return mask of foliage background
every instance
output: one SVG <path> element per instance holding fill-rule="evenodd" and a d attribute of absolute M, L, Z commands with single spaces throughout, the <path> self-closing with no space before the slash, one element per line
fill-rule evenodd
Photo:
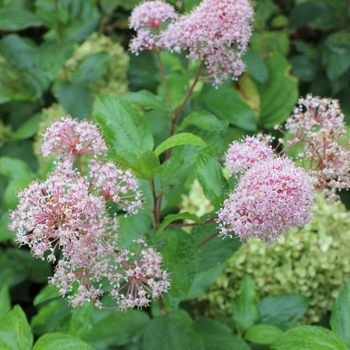
<path fill-rule="evenodd" d="M 52 269 L 47 263 L 33 259 L 27 250 L 17 248 L 13 241 L 13 234 L 7 230 L 8 221 L 7 212 L 17 206 L 16 192 L 38 177 L 43 178 L 50 169 L 50 163 L 43 161 L 37 150 L 41 132 L 50 120 L 69 114 L 78 119 L 93 118 L 93 105 L 99 92 L 112 94 L 116 97 L 125 93 L 146 90 L 159 96 L 150 100 L 147 94 L 125 94 L 125 99 L 138 105 L 148 121 L 157 146 L 167 137 L 170 123 L 161 99 L 164 95 L 155 59 L 151 53 L 145 51 L 136 57 L 127 53 L 128 43 L 134 34 L 128 28 L 128 15 L 139 0 L 0 0 L 0 272 L 1 302 L 0 313 L 5 314 L 10 304 L 20 304 L 26 316 L 18 308 L 13 309 L 9 323 L 25 322 L 25 316 L 31 322 L 22 329 L 24 342 L 9 348 L 31 349 L 31 331 L 35 337 L 54 331 L 62 334 L 62 341 L 76 341 L 79 349 L 90 348 L 79 341 L 78 337 L 98 349 L 152 349 L 153 345 L 162 349 L 158 335 L 174 326 L 176 330 L 170 338 L 179 349 L 198 342 L 198 337 L 205 337 L 205 328 L 216 329 L 217 338 L 230 337 L 229 326 L 207 319 L 198 319 L 192 331 L 188 328 L 192 321 L 185 309 L 191 313 L 191 302 L 182 302 L 181 308 L 172 312 L 167 320 L 157 319 L 149 326 L 150 318 L 161 314 L 156 302 L 147 312 L 129 311 L 126 315 L 106 310 L 94 312 L 89 304 L 78 310 L 71 310 L 64 299 L 52 299 L 56 292 L 44 287 Z M 350 21 L 350 0 L 260 0 L 251 2 L 255 11 L 254 30 L 249 51 L 246 55 L 247 70 L 236 83 L 227 82 L 217 90 L 207 85 L 199 86 L 195 92 L 195 100 L 186 106 L 185 115 L 194 107 L 212 113 L 221 121 L 216 124 L 180 123 L 180 130 L 194 131 L 208 143 L 207 154 L 220 159 L 230 142 L 244 135 L 261 131 L 274 133 L 272 127 L 277 123 L 283 123 L 290 114 L 299 96 L 310 93 L 339 99 L 347 121 L 350 121 Z M 239 247 L 235 242 L 215 243 L 199 253 L 198 261 L 209 253 L 209 263 L 200 266 L 193 287 L 189 271 L 185 282 L 177 279 L 188 295 L 180 298 L 190 300 L 201 295 L 223 270 L 225 260 Z M 182 168 L 176 163 L 163 167 L 168 176 L 162 216 L 178 213 L 182 194 L 188 192 L 193 179 L 194 164 L 186 161 L 197 149 L 178 148 L 178 157 L 183 159 Z M 191 74 L 183 69 L 184 58 L 162 53 L 174 105 L 178 106 L 185 93 Z M 129 235 L 125 244 L 150 224 L 148 216 L 141 213 L 138 217 L 125 220 L 125 230 Z M 181 234 L 175 230 L 174 236 L 178 236 L 175 264 L 182 257 L 189 264 L 196 264 L 188 256 L 192 254 L 190 245 L 185 251 Z M 181 10 L 187 11 L 200 2 L 197 0 L 170 1 Z M 35 349 L 43 349 L 54 339 L 48 338 L 41 344 L 36 342 Z M 194 239 L 200 241 L 206 233 L 193 231 Z M 207 349 L 216 340 L 206 339 Z M 349 205 L 349 196 L 342 194 L 344 202 Z M 206 167 L 208 160 L 204 156 L 201 163 Z M 212 202 L 220 202 L 221 198 L 211 197 Z"/>

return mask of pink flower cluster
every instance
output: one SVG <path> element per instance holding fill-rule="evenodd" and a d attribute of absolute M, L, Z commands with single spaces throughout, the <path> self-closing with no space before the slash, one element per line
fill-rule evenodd
<path fill-rule="evenodd" d="M 173 7 L 173 6 L 162 1 L 156 0 L 158 1 L 146 1 L 135 7 L 130 18 L 130 28 L 134 29 L 137 33 L 137 37 L 133 38 L 130 44 L 130 49 L 133 53 L 138 54 L 138 51 L 147 50 L 151 50 L 162 46 L 161 41 L 161 27 L 177 19 L 178 15 Z"/>
<path fill-rule="evenodd" d="M 322 191 L 325 196 L 332 200 L 338 198 L 334 191 L 342 189 L 348 189 L 350 186 L 350 146 L 349 141 L 343 143 L 342 140 L 346 134 L 346 130 L 344 120 L 344 116 L 341 111 L 337 100 L 315 97 L 308 95 L 305 99 L 299 98 L 299 106 L 295 109 L 293 114 L 287 121 L 285 127 L 292 134 L 292 138 L 285 142 L 285 153 L 290 152 L 295 146 L 299 151 L 299 160 L 303 165 L 315 179 L 315 186 Z"/>
<path fill-rule="evenodd" d="M 219 210 L 217 222 L 219 223 L 220 235 L 232 237 L 232 231 L 242 240 L 250 238 L 258 238 L 262 243 L 273 244 L 281 234 L 296 226 L 302 226 L 310 221 L 312 216 L 312 207 L 315 196 L 313 192 L 313 180 L 304 170 L 298 167 L 288 158 L 276 158 L 258 162 L 253 165 L 240 179 L 236 189 L 224 203 L 224 207 Z"/>
<path fill-rule="evenodd" d="M 132 265 L 130 261 L 131 253 L 125 249 L 120 252 L 118 248 L 118 232 L 119 223 L 116 216 L 109 215 L 107 201 L 112 201 L 120 205 L 129 214 L 135 214 L 142 205 L 141 193 L 138 189 L 139 185 L 134 175 L 129 171 L 120 169 L 112 162 L 105 163 L 102 158 L 107 148 L 96 126 L 87 122 L 78 122 L 68 117 L 53 124 L 45 134 L 43 148 L 47 155 L 55 152 L 63 163 L 58 163 L 54 172 L 49 175 L 45 181 L 35 181 L 18 194 L 19 206 L 10 214 L 11 222 L 8 228 L 16 232 L 16 241 L 21 245 L 28 245 L 34 256 L 56 264 L 54 276 L 48 282 L 58 287 L 60 294 L 67 297 L 73 308 L 91 300 L 98 307 L 102 307 L 99 298 L 111 283 L 118 287 L 118 292 L 112 290 L 111 295 L 116 297 L 118 308 L 123 310 L 127 307 L 148 305 L 151 297 L 156 297 L 167 291 L 170 285 L 166 271 L 161 268 L 162 256 L 152 248 L 142 249 L 146 245 L 144 240 L 140 240 L 139 252 Z M 80 158 L 84 153 L 93 153 L 93 157 L 90 161 L 90 180 L 78 171 L 72 169 L 74 157 Z M 132 277 L 132 288 L 124 295 L 125 287 L 129 285 L 128 277 Z M 57 250 L 61 251 L 62 257 L 57 261 Z M 131 269 L 135 269 L 135 275 L 130 274 Z M 139 266 L 143 272 L 138 274 Z"/>
<path fill-rule="evenodd" d="M 265 160 L 270 159 L 274 157 L 274 153 L 269 143 L 272 139 L 270 137 L 259 134 L 254 137 L 247 137 L 241 141 L 234 141 L 230 146 L 226 153 L 225 158 L 225 166 L 229 169 L 231 173 L 238 174 L 243 173 L 250 169 L 255 163 Z"/>
<path fill-rule="evenodd" d="M 211 81 L 217 86 L 231 74 L 235 80 L 244 70 L 245 66 L 242 60 L 242 55 L 246 52 L 251 34 L 251 23 L 253 16 L 253 11 L 248 0 L 203 0 L 191 13 L 176 17 L 172 9 L 168 8 L 168 16 L 158 10 L 161 2 L 157 1 L 143 3 L 133 11 L 130 22 L 131 27 L 138 30 L 138 35 L 130 45 L 132 53 L 142 49 L 152 50 L 156 46 L 160 49 L 165 48 L 171 52 L 179 52 L 184 49 L 187 53 L 187 58 L 204 61 L 207 69 L 206 79 Z M 160 23 L 160 18 L 170 20 L 168 27 L 157 32 L 156 40 L 150 29 L 144 30 L 140 23 Z M 146 7 L 149 15 L 145 15 Z M 164 3 L 162 9 L 166 9 Z M 152 27 L 148 24 L 148 28 Z"/>

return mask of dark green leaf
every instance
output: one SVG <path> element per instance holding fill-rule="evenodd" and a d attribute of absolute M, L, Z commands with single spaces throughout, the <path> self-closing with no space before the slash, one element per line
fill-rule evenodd
<path fill-rule="evenodd" d="M 206 143 L 199 137 L 190 133 L 179 133 L 181 134 L 174 135 L 170 137 L 160 144 L 154 151 L 154 153 L 158 156 L 163 152 L 168 149 L 178 146 L 185 145 L 191 145 L 195 146 L 206 147 Z"/>
<path fill-rule="evenodd" d="M 33 13 L 23 9 L 7 8 L 2 8 L 0 11 L 0 29 L 7 31 L 18 31 L 30 27 L 38 27 L 42 25 L 41 19 Z"/>
<path fill-rule="evenodd" d="M 152 150 L 154 145 L 153 138 L 147 121 L 133 105 L 129 102 L 121 98 L 117 99 L 115 97 L 106 95 L 100 95 L 95 102 L 93 108 L 94 114 L 104 133 L 107 144 L 119 155 L 125 156 L 131 160 L 136 160 L 140 158 L 140 154 L 148 150 Z"/>
<path fill-rule="evenodd" d="M 206 350 L 250 350 L 250 348 L 246 342 L 241 338 L 235 335 L 233 335 L 231 329 L 227 326 L 214 320 L 208 318 L 200 317 L 193 323 L 192 327 L 196 333 L 200 335 L 204 342 L 204 346 Z"/>
<path fill-rule="evenodd" d="M 292 329 L 283 334 L 277 341 L 270 345 L 271 349 L 280 350 L 293 350 L 297 349 L 314 350 L 348 350 L 347 346 L 339 336 L 330 330 L 317 326 L 301 326 Z"/>
<path fill-rule="evenodd" d="M 63 109 L 67 111 L 72 117 L 80 120 L 85 119 L 89 119 L 91 114 L 92 103 L 92 99 L 91 95 L 89 91 L 87 82 L 80 81 L 75 83 L 64 82 L 60 87 L 58 94 L 58 100 Z"/>
<path fill-rule="evenodd" d="M 297 56 L 293 56 L 290 60 L 291 65 L 292 63 L 292 71 L 294 75 L 298 77 L 301 81 L 309 82 L 313 81 L 320 72 L 320 68 L 316 62 L 315 62 L 309 57 L 305 55 L 295 55 Z"/>
<path fill-rule="evenodd" d="M 284 294 L 286 295 L 270 296 L 266 297 L 259 301 L 258 306 L 260 317 L 261 323 L 275 325 L 283 330 L 287 330 L 295 325 L 301 318 L 307 310 L 310 302 L 308 298 L 297 294 Z"/>
<path fill-rule="evenodd" d="M 126 313 L 117 312 L 115 310 L 106 312 L 106 316 L 101 318 L 95 323 L 91 329 L 82 334 L 81 338 L 85 341 L 93 345 L 101 343 L 119 346 L 127 344 L 135 339 L 139 339 L 142 335 L 149 323 L 150 322 L 149 317 L 146 313 L 135 310 L 130 310 Z"/>
<path fill-rule="evenodd" d="M 163 233 L 162 238 L 166 239 L 169 243 L 161 250 L 164 260 L 164 267 L 169 271 L 171 282 L 171 288 L 169 292 L 169 297 L 172 305 L 175 306 L 188 294 L 198 265 L 197 250 L 193 242 L 192 237 L 180 229 L 168 228 Z"/>
<path fill-rule="evenodd" d="M 28 322 L 25 314 L 20 306 L 16 305 L 7 315 L 7 317 L 0 320 L 0 348 L 4 349 L 19 350 L 31 350 L 33 343 L 33 336 Z"/>
<path fill-rule="evenodd" d="M 250 327 L 247 331 L 244 337 L 247 340 L 254 343 L 261 344 L 270 344 L 277 340 L 283 333 L 283 331 L 279 328 L 275 326 L 271 325 L 263 324 L 258 324 Z"/>
<path fill-rule="evenodd" d="M 281 55 L 277 53 L 272 53 L 267 60 L 267 64 L 269 71 L 269 75 L 270 77 L 267 83 L 261 86 L 261 108 L 260 121 L 265 128 L 270 128 L 285 121 L 291 113 L 298 97 L 298 84 L 296 79 L 289 74 L 291 67 L 287 60 Z"/>
<path fill-rule="evenodd" d="M 156 235 L 159 236 L 163 233 L 164 229 L 172 222 L 179 220 L 183 221 L 184 220 L 190 220 L 194 221 L 198 223 L 201 221 L 197 216 L 188 212 L 181 212 L 183 213 L 174 214 L 170 214 L 165 217 L 161 225 L 158 229 Z"/>
<path fill-rule="evenodd" d="M 143 349 L 146 350 L 164 349 L 171 350 L 183 350 L 187 349 L 196 350 L 205 350 L 201 337 L 194 332 L 191 328 L 192 321 L 189 315 L 183 310 L 173 310 L 167 315 L 154 318 L 146 330 L 144 336 Z"/>
<path fill-rule="evenodd" d="M 260 83 L 265 83 L 269 77 L 269 73 L 265 62 L 261 57 L 254 49 L 250 49 L 244 56 L 244 63 L 245 61 L 247 67 L 247 71 L 251 76 L 253 79 Z"/>
<path fill-rule="evenodd" d="M 52 333 L 46 334 L 40 337 L 35 344 L 32 350 L 68 350 L 66 349 L 75 350 L 94 350 L 90 345 L 75 337 L 71 335 L 62 333 L 54 332 L 56 333 Z"/>
<path fill-rule="evenodd" d="M 248 329 L 257 321 L 259 317 L 258 308 L 256 302 L 256 295 L 255 291 L 253 287 L 253 283 L 249 275 L 245 275 L 240 283 L 240 294 L 236 297 L 232 303 L 232 317 L 235 322 L 238 333 L 242 334 Z"/>
<path fill-rule="evenodd" d="M 234 252 L 239 249 L 242 243 L 237 239 L 223 239 L 220 237 L 218 237 L 218 233 L 217 225 L 215 222 L 208 224 L 194 227 L 192 233 L 194 240 L 196 245 L 200 244 L 206 241 L 210 237 L 214 237 L 203 244 L 198 248 L 199 266 L 199 271 L 205 271 L 214 267 L 220 265 L 233 255 Z"/>
<path fill-rule="evenodd" d="M 75 336 L 81 338 L 83 334 L 87 333 L 91 330 L 91 326 L 93 322 L 94 306 L 93 302 L 89 302 L 84 304 L 81 306 L 71 310 L 71 311 L 60 320 L 55 328 L 55 331 L 61 332 Z"/>
<path fill-rule="evenodd" d="M 215 116 L 212 114 L 208 112 L 204 111 L 192 111 L 190 114 L 185 117 L 183 121 L 179 127 L 179 129 L 183 129 L 189 126 L 195 126 L 200 129 L 212 131 L 221 131 L 225 129 L 227 125 L 226 125 Z"/>
<path fill-rule="evenodd" d="M 98 52 L 89 56 L 78 65 L 74 71 L 72 78 L 72 82 L 82 82 L 93 83 L 100 79 L 106 70 L 107 66 L 109 62 L 110 58 L 109 54 L 106 52 Z"/>
<path fill-rule="evenodd" d="M 227 83 L 217 89 L 209 85 L 205 85 L 199 99 L 200 103 L 204 105 L 206 109 L 210 111 L 215 115 L 230 122 L 230 123 L 247 131 L 256 131 L 256 119 L 250 106 L 244 102 L 234 89 Z"/>
<path fill-rule="evenodd" d="M 128 92 L 122 96 L 122 98 L 132 103 L 138 104 L 139 105 L 146 110 L 149 109 L 159 110 L 168 113 L 169 109 L 167 105 L 163 99 L 158 96 L 153 94 L 147 90 L 140 90 L 142 91 L 134 92 Z"/>
<path fill-rule="evenodd" d="M 350 349 L 350 327 L 349 329 L 350 321 L 350 282 L 348 282 L 342 290 L 337 298 L 331 314 L 330 324 L 333 331 L 339 335 L 345 342 Z"/>
<path fill-rule="evenodd" d="M 218 162 L 211 157 L 207 155 L 203 154 L 199 154 L 196 161 L 196 167 L 195 172 L 198 180 L 203 189 L 205 195 L 215 206 L 219 206 L 223 204 L 224 199 L 228 197 L 229 187 L 228 183 L 223 174 L 222 169 Z"/>
<path fill-rule="evenodd" d="M 304 2 L 300 3 L 293 7 L 289 17 L 291 27 L 294 28 L 305 26 L 311 23 L 313 20 L 329 11 L 329 9 L 325 5 L 318 2 Z"/>

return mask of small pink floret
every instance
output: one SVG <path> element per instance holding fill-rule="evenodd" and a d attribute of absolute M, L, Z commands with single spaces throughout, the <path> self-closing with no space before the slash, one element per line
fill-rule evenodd
<path fill-rule="evenodd" d="M 43 136 L 44 140 L 42 147 L 42 153 L 45 158 L 52 154 L 57 154 L 58 159 L 67 159 L 72 162 L 74 160 L 74 156 L 81 156 L 87 153 L 91 153 L 97 156 L 104 156 L 107 151 L 107 147 L 101 134 L 97 126 L 87 121 L 77 121 L 68 116 L 59 121 L 55 122 L 46 130 Z"/>

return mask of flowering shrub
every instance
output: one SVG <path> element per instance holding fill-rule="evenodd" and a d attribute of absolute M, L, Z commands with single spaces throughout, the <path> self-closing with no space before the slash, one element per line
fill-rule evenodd
<path fill-rule="evenodd" d="M 17 46 L 28 55 L 28 60 L 17 65 L 28 81 L 36 81 L 27 100 L 43 98 L 50 105 L 54 97 L 71 116 L 63 114 L 45 130 L 41 150 L 44 157 L 56 157 L 47 174 L 43 168 L 37 179 L 35 158 L 31 169 L 21 159 L 1 158 L 0 172 L 6 179 L 5 208 L 10 214 L 2 217 L 0 224 L 15 232 L 15 241 L 30 250 L 11 248 L 8 253 L 21 258 L 25 266 L 36 264 L 30 271 L 41 284 L 48 279 L 49 286 L 40 291 L 35 300 L 38 312 L 32 319 L 32 330 L 26 328 L 28 350 L 33 344 L 32 332 L 40 336 L 33 348 L 63 347 L 90 348 L 83 340 L 96 348 L 195 349 L 211 348 L 215 339 L 224 339 L 223 349 L 232 347 L 249 348 L 248 342 L 269 344 L 276 349 L 292 348 L 287 339 L 303 339 L 304 328 L 291 331 L 294 336 L 282 333 L 295 325 L 306 312 L 310 300 L 304 295 L 277 296 L 258 305 L 251 278 L 244 276 L 239 286 L 240 294 L 232 301 L 233 319 L 228 322 L 203 318 L 192 319 L 192 300 L 203 295 L 221 272 L 227 259 L 234 254 L 245 239 L 254 238 L 271 247 L 291 229 L 308 224 L 312 218 L 312 207 L 317 192 L 322 192 L 330 200 L 338 200 L 336 191 L 347 188 L 347 161 L 349 157 L 343 116 L 336 101 L 308 95 L 291 114 L 298 96 L 297 81 L 289 73 L 291 66 L 278 49 L 270 53 L 254 49 L 253 10 L 249 0 L 206 0 L 193 4 L 178 2 L 176 7 L 164 1 L 148 1 L 138 4 L 131 13 L 129 24 L 135 35 L 129 44 L 131 54 L 130 91 L 119 97 L 119 89 L 96 96 L 91 87 L 113 77 L 107 77 L 114 48 L 108 39 L 106 51 L 100 47 L 90 55 L 85 55 L 92 43 L 86 40 L 97 27 L 113 35 L 115 27 L 124 30 L 122 38 L 130 38 L 125 21 L 119 21 L 107 0 L 98 3 L 104 13 L 101 19 L 94 3 L 81 0 L 54 1 L 36 0 L 37 15 L 48 28 L 41 44 L 8 36 L 0 42 L 0 53 L 10 66 Z M 331 331 L 316 327 L 329 347 L 344 348 L 349 339 L 341 326 L 346 315 L 340 317 L 335 304 Z M 204 190 L 206 212 L 181 210 L 179 203 L 193 180 Z M 14 128 L 15 141 L 35 135 L 40 118 L 35 114 L 23 130 Z M 13 308 L 8 317 L 14 326 L 28 324 L 20 308 Z M 0 343 L 8 348 L 8 332 L 2 333 L 0 316 Z M 75 50 L 76 60 L 70 61 L 75 42 L 84 42 Z M 0 294 L 2 304 L 8 304 L 5 288 Z M 228 167 L 230 174 L 228 179 L 223 175 L 222 164 Z M 319 339 L 309 335 L 306 342 L 318 344 Z M 265 18 L 264 9 L 257 7 L 259 17 Z M 17 115 L 31 109 L 22 106 Z M 3 74 L 6 79 L 12 79 L 16 74 Z M 16 340 L 21 332 L 16 329 L 13 336 Z M 253 48 L 247 49 L 251 37 Z M 192 227 L 190 234 L 182 228 Z M 33 271 L 44 271 L 39 277 Z M 271 334 L 269 340 L 260 334 Z M 57 13 L 57 20 L 53 20 L 52 13 Z"/>

